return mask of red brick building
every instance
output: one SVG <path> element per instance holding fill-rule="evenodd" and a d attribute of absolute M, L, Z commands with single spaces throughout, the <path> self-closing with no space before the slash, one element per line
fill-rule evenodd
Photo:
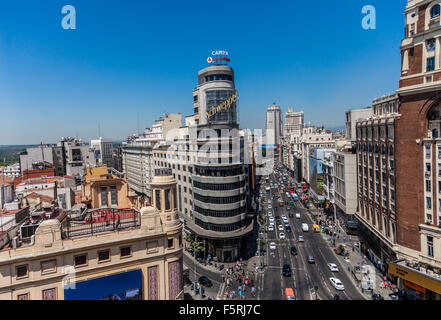
<path fill-rule="evenodd" d="M 441 139 L 440 135 L 441 123 L 441 0 L 430 1 L 424 0 L 408 0 L 405 12 L 405 36 L 401 44 L 402 68 L 398 91 L 400 102 L 400 117 L 395 120 L 396 195 L 398 258 L 403 260 L 390 265 L 391 273 L 399 277 L 399 285 L 411 295 L 421 299 L 441 299 Z"/>

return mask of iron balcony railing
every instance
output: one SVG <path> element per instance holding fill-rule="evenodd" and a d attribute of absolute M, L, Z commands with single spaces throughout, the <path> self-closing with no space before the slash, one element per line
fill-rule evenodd
<path fill-rule="evenodd" d="M 140 219 L 140 215 L 138 211 L 133 209 L 125 209 L 104 208 L 100 209 L 89 210 L 85 215 L 75 218 L 67 217 L 65 221 L 62 224 L 62 238 L 64 239 L 95 234 L 100 233 L 117 231 L 135 227 L 139 227 L 141 223 Z"/>

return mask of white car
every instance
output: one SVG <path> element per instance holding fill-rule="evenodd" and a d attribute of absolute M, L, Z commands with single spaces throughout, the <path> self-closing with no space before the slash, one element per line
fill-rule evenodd
<path fill-rule="evenodd" d="M 283 231 L 284 230 L 282 225 L 279 225 L 278 228 L 279 231 Z"/>
<path fill-rule="evenodd" d="M 271 242 L 270 245 L 270 249 L 272 250 L 276 250 L 276 244 L 273 242 Z"/>
<path fill-rule="evenodd" d="M 298 241 L 300 242 L 304 242 L 304 237 L 303 236 L 299 236 Z"/>
<path fill-rule="evenodd" d="M 270 222 L 274 223 L 274 218 L 273 217 L 269 217 L 269 222 L 272 223 Z"/>
<path fill-rule="evenodd" d="M 300 219 L 300 213 L 296 213 L 295 216 L 297 219 Z"/>
<path fill-rule="evenodd" d="M 329 263 L 327 264 L 329 268 L 332 272 L 337 272 L 339 271 L 337 265 L 333 263 Z"/>
<path fill-rule="evenodd" d="M 286 216 L 287 215 L 282 215 L 281 218 L 283 220 L 288 220 Z"/>
<path fill-rule="evenodd" d="M 270 205 L 268 205 L 268 209 L 272 209 L 272 206 Z"/>
<path fill-rule="evenodd" d="M 279 233 L 279 238 L 281 239 L 285 239 L 285 234 L 282 232 Z"/>
<path fill-rule="evenodd" d="M 268 227 L 268 231 L 274 231 L 274 225 L 271 225 L 271 223 Z"/>
<path fill-rule="evenodd" d="M 344 290 L 344 286 L 340 280 L 336 278 L 333 277 L 329 278 L 329 279 L 331 283 L 334 287 L 335 289 L 340 290 Z"/>

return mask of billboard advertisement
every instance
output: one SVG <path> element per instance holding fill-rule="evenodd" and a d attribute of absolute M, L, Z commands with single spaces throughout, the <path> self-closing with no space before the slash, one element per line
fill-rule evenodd
<path fill-rule="evenodd" d="M 132 271 L 125 272 L 94 279 L 78 282 L 75 283 L 75 288 L 70 288 L 71 285 L 65 287 L 64 292 L 65 300 L 142 300 L 142 273 L 140 269 Z"/>

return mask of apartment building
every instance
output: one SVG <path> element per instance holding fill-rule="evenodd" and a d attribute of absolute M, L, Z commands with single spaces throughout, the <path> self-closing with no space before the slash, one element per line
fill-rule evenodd
<path fill-rule="evenodd" d="M 357 154 L 358 211 L 355 216 L 359 222 L 359 232 L 365 241 L 364 247 L 368 252 L 368 256 L 384 274 L 388 274 L 388 263 L 396 259 L 397 231 L 397 219 L 398 215 L 396 186 L 399 185 L 396 174 L 396 162 L 397 157 L 396 148 L 400 141 L 397 135 L 396 128 L 397 119 L 399 119 L 401 109 L 397 93 L 373 100 L 373 117 L 356 122 Z"/>
<path fill-rule="evenodd" d="M 440 1 L 408 0 L 404 11 L 405 19 L 405 35 L 401 45 L 401 75 L 397 92 L 400 99 L 400 116 L 395 123 L 395 136 L 398 142 L 395 146 L 396 162 L 397 222 L 398 262 L 390 264 L 393 274 L 399 278 L 399 286 L 418 299 L 441 299 L 441 238 L 440 234 L 441 220 L 441 177 L 440 173 L 441 163 L 441 141 L 439 136 L 441 119 L 441 53 Z"/>
<path fill-rule="evenodd" d="M 20 232 L 8 235 L 12 238 L 0 252 L 0 299 L 5 300 L 166 300 L 183 299 L 182 225 L 178 217 L 175 198 L 176 182 L 169 172 L 157 172 L 152 182 L 153 206 L 145 207 L 140 210 L 107 208 L 95 209 L 82 213 L 61 214 L 46 220 L 27 221 L 20 225 Z"/>
<path fill-rule="evenodd" d="M 91 140 L 90 145 L 91 150 L 94 152 L 96 158 L 99 165 L 105 165 L 108 167 L 113 167 L 114 165 L 113 152 L 113 141 L 110 139 L 105 139 L 101 137 L 97 139 Z"/>

